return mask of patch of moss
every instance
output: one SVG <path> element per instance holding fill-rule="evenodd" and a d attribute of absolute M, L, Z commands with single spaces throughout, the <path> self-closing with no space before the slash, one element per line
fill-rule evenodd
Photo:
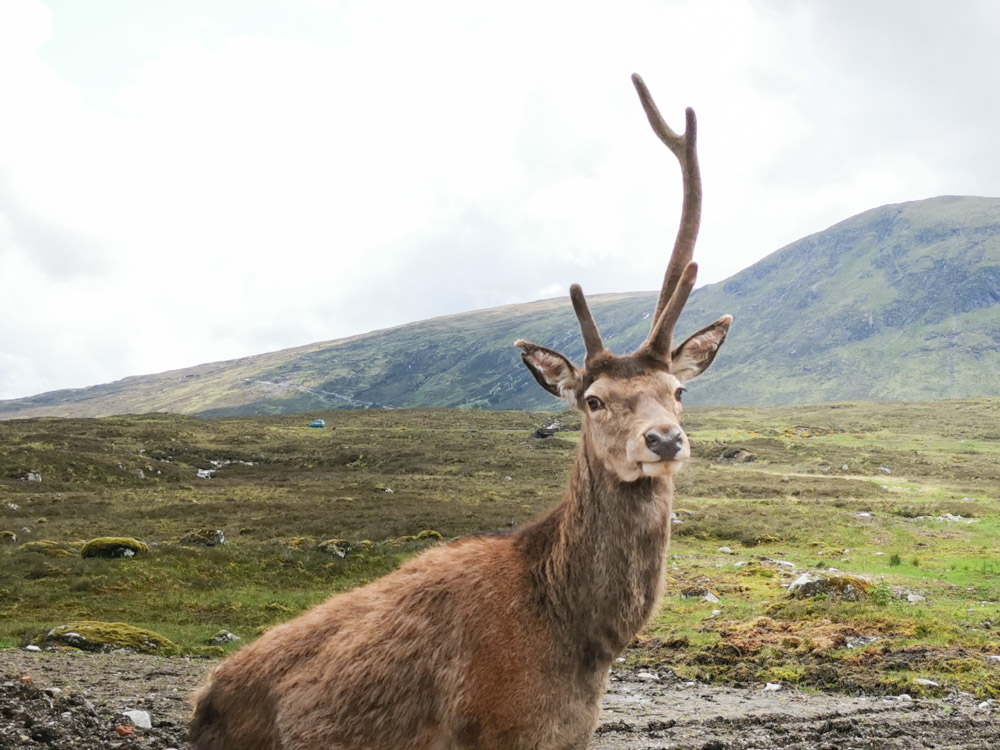
<path fill-rule="evenodd" d="M 149 552 L 149 547 L 145 542 L 129 537 L 100 537 L 88 541 L 81 550 L 81 557 L 86 558 L 128 558 Z"/>
<path fill-rule="evenodd" d="M 40 553 L 52 557 L 69 557 L 70 553 L 66 546 L 51 540 L 39 540 L 37 541 L 27 542 L 19 546 L 18 550 L 22 552 L 31 552 Z"/>

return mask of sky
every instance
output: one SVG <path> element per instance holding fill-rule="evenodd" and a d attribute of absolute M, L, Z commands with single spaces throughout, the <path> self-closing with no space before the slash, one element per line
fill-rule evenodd
<path fill-rule="evenodd" d="M 445 314 L 566 295 L 573 281 L 589 294 L 658 289 L 677 225 L 681 191 L 677 162 L 650 131 L 628 76 L 642 74 L 668 123 L 680 130 L 686 105 L 696 108 L 705 199 L 698 249 L 699 284 L 719 282 L 790 242 L 876 206 L 946 194 L 1000 196 L 1000 4 L 986 0 L 648 0 L 474 3 L 467 0 L 3 0 L 0 4 L 0 400 L 325 341 Z"/>

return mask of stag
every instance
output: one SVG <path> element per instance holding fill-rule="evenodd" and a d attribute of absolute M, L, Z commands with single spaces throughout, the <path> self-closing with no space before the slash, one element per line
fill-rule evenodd
<path fill-rule="evenodd" d="M 571 299 L 587 350 L 582 368 L 552 349 L 519 339 L 522 360 L 541 386 L 582 412 L 581 439 L 565 498 L 542 517 L 512 532 L 467 537 L 432 549 L 371 584 L 331 598 L 293 620 L 275 627 L 216 667 L 194 697 L 189 739 L 196 750 L 581 750 L 592 738 L 611 663 L 645 624 L 660 598 L 665 556 L 669 541 L 674 474 L 691 452 L 680 423 L 683 386 L 711 365 L 733 319 L 726 315 L 674 346 L 674 326 L 694 285 L 697 267 L 691 260 L 700 221 L 701 195 L 694 110 L 687 109 L 685 133 L 678 135 L 664 122 L 640 76 L 632 77 L 652 129 L 680 162 L 684 190 L 681 222 L 647 338 L 634 353 L 618 357 L 605 348 L 580 286 L 571 286 Z"/>

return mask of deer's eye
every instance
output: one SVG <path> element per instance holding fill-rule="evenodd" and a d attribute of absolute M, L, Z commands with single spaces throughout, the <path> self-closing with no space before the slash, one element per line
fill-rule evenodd
<path fill-rule="evenodd" d="M 591 412 L 595 412 L 600 410 L 604 408 L 604 404 L 601 399 L 595 396 L 588 396 L 585 400 L 587 406 Z"/>
<path fill-rule="evenodd" d="M 680 386 L 675 392 L 675 399 L 679 404 L 682 400 L 682 396 L 686 389 Z"/>

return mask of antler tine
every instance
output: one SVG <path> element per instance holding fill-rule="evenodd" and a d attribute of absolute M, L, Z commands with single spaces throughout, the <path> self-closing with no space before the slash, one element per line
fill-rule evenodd
<path fill-rule="evenodd" d="M 690 262 L 684 269 L 673 294 L 653 325 L 648 339 L 640 350 L 659 359 L 669 359 L 672 348 L 672 336 L 675 325 L 694 286 L 697 273 L 697 266 L 696 262 Z"/>
<path fill-rule="evenodd" d="M 678 307 L 674 316 L 661 315 L 678 289 L 682 276 L 691 262 L 700 223 L 702 196 L 701 181 L 696 149 L 697 123 L 693 109 L 687 108 L 684 135 L 678 135 L 666 124 L 641 77 L 634 73 L 632 79 L 653 131 L 678 159 L 682 170 L 683 186 L 683 202 L 681 219 L 674 247 L 665 273 L 664 280 L 655 311 L 647 345 L 662 338 L 658 330 L 661 324 L 668 324 L 667 337 L 668 342 L 683 303 Z"/>
<path fill-rule="evenodd" d="M 586 301 L 581 287 L 577 283 L 570 286 L 570 294 L 573 307 L 579 322 L 586 349 L 586 362 L 590 362 L 593 358 L 605 350 L 602 341 L 600 334 Z"/>

